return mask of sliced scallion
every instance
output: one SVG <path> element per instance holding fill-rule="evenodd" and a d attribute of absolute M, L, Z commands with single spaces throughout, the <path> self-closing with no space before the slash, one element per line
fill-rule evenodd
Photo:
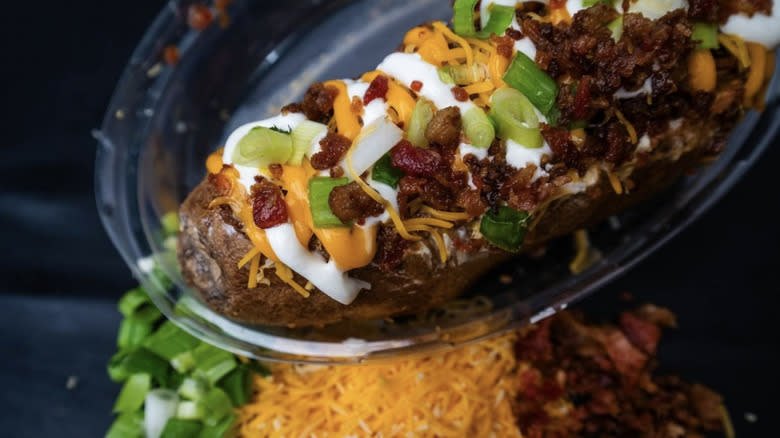
<path fill-rule="evenodd" d="M 165 214 L 161 219 L 161 224 L 165 235 L 169 236 L 177 234 L 178 230 L 179 217 L 177 211 L 172 211 Z"/>
<path fill-rule="evenodd" d="M 223 390 L 228 395 L 234 406 L 238 407 L 246 404 L 249 400 L 251 393 L 251 371 L 244 365 L 240 365 L 224 377 L 216 385 Z"/>
<path fill-rule="evenodd" d="M 452 21 L 453 25 L 453 29 L 456 34 L 467 37 L 475 36 L 476 30 L 474 25 L 475 15 L 475 9 L 476 5 L 479 0 L 455 0 L 453 7 L 453 17 Z"/>
<path fill-rule="evenodd" d="M 144 402 L 144 428 L 146 432 L 146 438 L 159 438 L 168 420 L 175 415 L 179 401 L 178 395 L 170 389 L 158 388 L 149 391 Z"/>
<path fill-rule="evenodd" d="M 207 414 L 206 408 L 203 404 L 199 402 L 186 400 L 187 401 L 181 401 L 177 406 L 176 413 L 175 417 L 179 419 L 192 420 L 203 420 Z"/>
<path fill-rule="evenodd" d="M 205 425 L 201 431 L 197 438 L 230 438 L 234 436 L 235 429 L 237 425 L 236 421 L 237 417 L 235 414 L 230 414 L 214 425 Z"/>
<path fill-rule="evenodd" d="M 143 343 L 144 347 L 166 360 L 170 361 L 178 355 L 193 349 L 201 342 L 169 321 L 166 321 L 150 336 Z"/>
<path fill-rule="evenodd" d="M 145 438 L 144 425 L 144 416 L 142 412 L 137 411 L 120 414 L 113 423 L 104 438 Z"/>
<path fill-rule="evenodd" d="M 208 382 L 213 383 L 217 381 L 235 368 L 237 364 L 233 355 L 226 351 L 217 348 L 207 343 L 202 343 L 192 350 L 192 355 L 195 361 L 195 366 L 196 374 L 206 379 Z"/>
<path fill-rule="evenodd" d="M 383 183 L 396 189 L 401 178 L 405 175 L 403 171 L 393 166 L 390 154 L 386 154 L 375 163 L 371 173 L 371 179 L 375 181 Z"/>
<path fill-rule="evenodd" d="M 240 165 L 259 167 L 265 167 L 275 163 L 286 163 L 292 154 L 292 140 L 290 135 L 273 129 L 262 127 L 254 127 L 244 137 L 240 139 L 233 153 L 233 162 Z"/>
<path fill-rule="evenodd" d="M 309 182 L 309 193 L 310 209 L 314 226 L 320 228 L 344 227 L 349 225 L 344 224 L 338 217 L 334 215 L 329 205 L 329 197 L 332 190 L 336 187 L 348 184 L 349 180 L 345 178 L 314 177 Z"/>
<path fill-rule="evenodd" d="M 185 373 L 189 371 L 196 366 L 195 360 L 193 356 L 192 351 L 185 351 L 175 356 L 169 361 L 172 367 L 177 371 L 181 373 Z"/>
<path fill-rule="evenodd" d="M 505 140 L 511 140 L 527 148 L 539 148 L 544 144 L 539 127 L 539 120 L 532 104 L 521 92 L 513 88 L 502 88 L 495 91 L 491 97 L 491 116 L 498 126 L 497 132 L 499 137 Z"/>
<path fill-rule="evenodd" d="M 534 61 L 522 52 L 517 51 L 502 79 L 512 87 L 518 90 L 530 100 L 533 105 L 540 110 L 543 114 L 548 115 L 555 106 L 556 101 L 559 89 L 555 81 L 536 65 Z"/>
<path fill-rule="evenodd" d="M 470 65 L 449 65 L 436 68 L 439 76 L 439 77 L 447 79 L 446 83 L 461 85 L 465 85 L 484 80 L 488 74 L 488 68 L 485 64 L 479 63 L 474 63 Z"/>
<path fill-rule="evenodd" d="M 178 389 L 178 394 L 187 399 L 197 401 L 204 397 L 208 389 L 208 384 L 204 380 L 196 378 L 189 377 L 184 379 Z"/>
<path fill-rule="evenodd" d="M 489 148 L 495 137 L 495 130 L 490 120 L 483 110 L 478 107 L 474 107 L 466 112 L 462 117 L 463 129 L 471 144 L 476 147 L 483 148 Z"/>
<path fill-rule="evenodd" d="M 129 378 L 128 378 L 120 392 L 112 412 L 122 413 L 127 412 L 132 412 L 140 409 L 143 404 L 148 392 L 151 387 L 151 375 L 144 373 L 132 374 Z"/>
<path fill-rule="evenodd" d="M 480 226 L 480 232 L 490 243 L 499 248 L 512 252 L 519 251 L 522 246 L 528 227 L 528 222 L 531 216 L 526 212 L 517 211 L 507 206 L 502 206 L 498 208 L 498 212 L 489 211 L 483 216 Z"/>
<path fill-rule="evenodd" d="M 124 349 L 138 346 L 142 344 L 152 331 L 152 325 L 151 323 L 132 316 L 123 319 L 120 323 L 117 339 L 117 344 L 120 349 Z"/>
<path fill-rule="evenodd" d="M 132 289 L 123 295 L 118 302 L 118 308 L 121 314 L 126 317 L 131 315 L 138 309 L 145 304 L 151 302 L 147 294 L 141 286 L 136 288 Z"/>
<path fill-rule="evenodd" d="M 429 145 L 428 141 L 425 137 L 425 130 L 432 119 L 434 115 L 435 109 L 432 103 L 424 98 L 419 98 L 412 113 L 406 135 L 408 141 L 418 147 L 428 147 Z"/>
<path fill-rule="evenodd" d="M 190 438 L 197 437 L 200 433 L 203 427 L 203 426 L 199 421 L 179 419 L 177 418 L 170 418 L 168 421 L 159 438 Z"/>
<path fill-rule="evenodd" d="M 493 4 L 488 9 L 489 16 L 487 23 L 482 30 L 476 33 L 476 37 L 482 39 L 490 38 L 491 34 L 503 35 L 512 23 L 515 13 L 515 8 L 511 6 L 505 6 Z"/>
<path fill-rule="evenodd" d="M 137 319 L 140 321 L 152 324 L 162 318 L 162 314 L 157 307 L 153 306 L 145 306 L 134 313 L 132 317 Z"/>
<path fill-rule="evenodd" d="M 614 2 L 614 0 L 583 0 L 582 4 L 585 8 L 591 7 L 599 3 L 603 3 L 607 5 L 612 5 Z"/>
<path fill-rule="evenodd" d="M 622 15 L 617 18 L 605 26 L 611 31 L 613 40 L 618 41 L 621 39 L 623 31 L 623 17 Z"/>
<path fill-rule="evenodd" d="M 691 36 L 691 40 L 696 42 L 696 49 L 700 50 L 703 49 L 715 49 L 719 48 L 718 35 L 718 27 L 717 23 L 697 22 L 693 26 L 693 31 Z"/>
<path fill-rule="evenodd" d="M 159 383 L 165 385 L 168 380 L 168 364 L 161 358 L 142 348 L 129 351 L 121 351 L 114 355 L 109 362 L 108 371 L 110 378 L 115 381 L 124 381 L 133 374 L 144 373 L 148 374 L 155 378 Z"/>
<path fill-rule="evenodd" d="M 313 141 L 318 137 L 325 133 L 328 129 L 326 125 L 308 120 L 304 120 L 296 126 L 291 133 L 293 151 L 288 161 L 291 165 L 301 165 L 304 155 L 310 151 Z"/>
<path fill-rule="evenodd" d="M 216 387 L 209 390 L 209 391 L 202 400 L 202 402 L 206 410 L 207 414 L 203 420 L 206 425 L 216 425 L 218 423 L 232 412 L 233 408 L 230 397 L 221 389 Z"/>

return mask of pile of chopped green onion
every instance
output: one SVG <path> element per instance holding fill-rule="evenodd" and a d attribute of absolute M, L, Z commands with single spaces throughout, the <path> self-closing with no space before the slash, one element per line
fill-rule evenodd
<path fill-rule="evenodd" d="M 267 370 L 256 362 L 243 363 L 232 354 L 200 341 L 165 319 L 153 304 L 142 286 L 129 291 L 119 300 L 118 309 L 124 317 L 120 324 L 117 342 L 118 352 L 109 360 L 108 373 L 111 380 L 124 384 L 112 409 L 118 416 L 106 434 L 106 438 L 220 438 L 233 436 L 236 417 L 234 408 L 247 403 L 251 394 L 251 373 L 268 374 Z M 163 230 L 169 237 L 177 228 L 175 216 L 167 215 L 163 219 Z"/>

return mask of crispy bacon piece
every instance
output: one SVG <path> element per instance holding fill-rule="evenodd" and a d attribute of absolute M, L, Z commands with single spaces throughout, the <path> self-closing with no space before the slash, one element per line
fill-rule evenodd
<path fill-rule="evenodd" d="M 263 229 L 269 228 L 284 223 L 288 220 L 288 213 L 287 208 L 282 191 L 277 185 L 261 177 L 256 177 L 256 182 L 251 189 L 251 199 L 253 210 L 254 224 Z"/>
<path fill-rule="evenodd" d="M 320 141 L 321 151 L 314 154 L 311 158 L 311 164 L 314 169 L 321 170 L 330 169 L 338 164 L 351 145 L 351 140 L 344 136 L 330 130 L 325 137 Z"/>
<path fill-rule="evenodd" d="M 348 222 L 354 220 L 360 222 L 371 216 L 376 216 L 384 212 L 384 207 L 368 195 L 356 182 L 334 188 L 331 192 L 329 198 L 329 205 L 334 214 L 343 222 Z"/>
<path fill-rule="evenodd" d="M 364 95 L 363 100 L 364 105 L 368 105 L 372 101 L 377 98 L 385 98 L 389 88 L 388 79 L 385 75 L 378 75 L 372 81 L 369 86 Z"/>
<path fill-rule="evenodd" d="M 338 89 L 334 87 L 327 87 L 322 83 L 318 82 L 311 85 L 307 91 L 301 104 L 302 110 L 308 119 L 320 123 L 327 123 L 332 115 L 333 107 L 333 103 L 338 93 Z"/>
<path fill-rule="evenodd" d="M 401 140 L 391 151 L 391 162 L 393 166 L 404 171 L 407 175 L 416 176 L 433 176 L 439 169 L 441 165 L 441 155 L 432 149 L 415 148 L 409 141 Z"/>

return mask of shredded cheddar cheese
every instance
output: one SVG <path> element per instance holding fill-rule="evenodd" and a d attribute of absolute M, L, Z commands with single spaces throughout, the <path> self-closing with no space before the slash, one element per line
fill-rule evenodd
<path fill-rule="evenodd" d="M 437 210 L 425 205 L 421 206 L 421 211 L 432 216 L 432 217 L 440 219 L 447 221 L 453 221 L 467 220 L 471 218 L 467 213 L 463 212 L 449 212 Z"/>
<path fill-rule="evenodd" d="M 309 291 L 304 288 L 294 281 L 294 276 L 290 268 L 283 264 L 279 263 L 280 264 L 276 264 L 276 268 L 275 270 L 277 277 L 293 288 L 298 293 L 305 298 L 308 298 L 310 295 Z"/>
<path fill-rule="evenodd" d="M 720 33 L 718 36 L 718 40 L 720 44 L 736 57 L 739 62 L 741 70 L 749 68 L 751 63 L 750 56 L 747 46 L 743 39 L 737 35 Z"/>
<path fill-rule="evenodd" d="M 426 225 L 434 227 L 445 228 L 449 229 L 455 226 L 450 222 L 441 219 L 421 217 L 419 218 L 415 218 L 404 221 L 404 224 L 408 226 L 415 225 Z"/>
<path fill-rule="evenodd" d="M 386 363 L 316 368 L 303 371 L 291 364 L 273 364 L 271 377 L 257 377 L 254 382 L 255 399 L 238 410 L 239 435 L 244 438 L 299 437 L 365 437 L 369 436 L 396 437 L 522 437 L 512 414 L 512 404 L 519 389 L 517 367 L 513 349 L 515 333 L 428 357 L 404 359 Z"/>
<path fill-rule="evenodd" d="M 615 193 L 619 195 L 623 193 L 623 187 L 621 182 L 618 176 L 613 172 L 607 172 L 607 175 L 610 183 Z"/>
<path fill-rule="evenodd" d="M 618 109 L 615 109 L 615 113 L 620 122 L 624 125 L 629 135 L 629 138 L 632 144 L 637 144 L 638 140 L 636 131 L 634 127 L 625 117 Z"/>
<path fill-rule="evenodd" d="M 432 230 L 430 233 L 437 245 L 439 251 L 440 259 L 441 263 L 446 263 L 448 256 L 448 251 L 445 243 L 441 234 L 436 230 Z"/>
<path fill-rule="evenodd" d="M 442 22 L 438 21 L 433 23 L 434 29 L 442 33 L 446 39 L 459 45 L 465 52 L 466 64 L 470 66 L 473 64 L 474 60 L 472 49 L 469 43 L 463 38 L 457 35 Z"/>
<path fill-rule="evenodd" d="M 248 283 L 247 287 L 251 289 L 257 287 L 257 275 L 259 267 L 259 263 L 261 256 L 258 252 L 253 258 L 252 256 L 249 272 L 248 279 Z"/>

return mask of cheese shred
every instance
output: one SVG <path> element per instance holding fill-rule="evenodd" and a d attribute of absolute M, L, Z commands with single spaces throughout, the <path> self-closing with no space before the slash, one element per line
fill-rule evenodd
<path fill-rule="evenodd" d="M 516 338 L 515 333 L 462 347 L 429 357 L 419 357 L 375 364 L 301 369 L 291 364 L 273 364 L 271 377 L 256 377 L 254 381 L 255 398 L 238 411 L 239 435 L 245 438 L 378 436 L 399 437 L 522 437 L 512 414 L 512 401 L 517 397 L 519 385 L 513 346 Z"/>

